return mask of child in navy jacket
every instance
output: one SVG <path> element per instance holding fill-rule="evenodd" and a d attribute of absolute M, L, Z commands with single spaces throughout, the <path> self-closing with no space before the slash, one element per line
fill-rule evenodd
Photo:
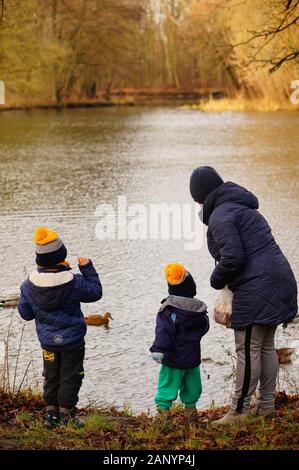
<path fill-rule="evenodd" d="M 169 411 L 173 401 L 177 398 L 179 391 L 181 400 L 184 404 L 187 412 L 196 413 L 196 404 L 201 395 L 202 389 L 200 371 L 201 353 L 200 344 L 201 338 L 209 331 L 209 323 L 206 304 L 198 299 L 194 298 L 196 294 L 196 285 L 190 273 L 179 263 L 166 265 L 165 273 L 168 284 L 169 296 L 162 301 L 162 305 L 157 315 L 156 322 L 156 333 L 154 342 L 150 349 L 153 359 L 161 365 L 155 402 L 159 413 Z"/>
<path fill-rule="evenodd" d="M 93 302 L 99 300 L 102 296 L 102 287 L 97 273 L 91 261 L 86 258 L 78 258 L 79 267 L 81 274 L 73 274 L 66 259 L 67 251 L 62 241 L 55 232 L 44 227 L 39 227 L 34 234 L 37 269 L 30 274 L 29 278 L 24 281 L 21 287 L 21 295 L 18 307 L 20 315 L 25 321 L 35 320 L 37 333 L 42 349 L 44 365 L 44 396 L 47 412 L 46 427 L 52 427 L 60 423 L 65 424 L 70 420 L 74 420 L 78 395 L 84 375 L 83 364 L 85 349 L 84 339 L 86 332 L 86 324 L 80 306 L 80 302 Z"/>

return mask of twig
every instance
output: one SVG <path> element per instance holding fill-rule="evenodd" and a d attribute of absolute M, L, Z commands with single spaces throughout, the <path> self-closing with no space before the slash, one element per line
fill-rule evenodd
<path fill-rule="evenodd" d="M 22 380 L 20 384 L 16 395 L 19 395 L 21 389 L 26 376 L 30 365 L 32 361 L 30 360 L 27 366 L 23 376 Z"/>
<path fill-rule="evenodd" d="M 94 404 L 100 400 L 100 398 L 96 398 L 95 400 L 89 402 L 89 404 L 85 407 L 83 408 L 91 408 Z"/>
<path fill-rule="evenodd" d="M 18 369 L 18 365 L 20 353 L 22 345 L 23 335 L 26 324 L 24 324 L 22 328 L 21 334 L 19 342 L 19 345 L 17 353 L 15 368 L 14 372 L 14 376 L 12 392 L 14 393 L 15 389 L 16 378 Z"/>
<path fill-rule="evenodd" d="M 6 339 L 4 340 L 5 348 L 4 366 L 3 375 L 3 388 L 10 392 L 10 386 L 9 365 L 9 338 L 10 336 L 12 323 L 13 319 L 14 309 L 12 311 L 10 322 L 7 333 Z"/>
<path fill-rule="evenodd" d="M 293 60 L 298 56 L 299 56 L 299 51 L 295 51 L 291 53 L 278 60 L 278 62 L 276 62 L 274 66 L 269 69 L 269 73 L 273 73 L 274 72 L 279 68 L 280 68 L 283 63 L 286 62 Z M 272 60 L 271 58 L 270 63 L 273 64 L 273 59 Z"/>

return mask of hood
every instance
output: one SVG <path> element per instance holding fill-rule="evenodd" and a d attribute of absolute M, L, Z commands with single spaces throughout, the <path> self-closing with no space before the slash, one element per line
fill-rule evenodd
<path fill-rule="evenodd" d="M 226 182 L 214 190 L 206 199 L 200 212 L 200 217 L 204 224 L 208 225 L 209 219 L 214 209 L 220 205 L 224 203 L 229 202 L 242 205 L 249 208 L 254 209 L 258 209 L 259 203 L 257 197 L 252 193 L 245 188 L 235 183 L 231 182 Z"/>
<path fill-rule="evenodd" d="M 169 296 L 163 303 L 161 309 L 160 307 L 159 314 L 164 312 L 172 318 L 176 325 L 182 325 L 183 331 L 188 331 L 200 328 L 204 320 L 205 322 L 204 314 L 206 314 L 207 308 L 206 304 L 198 299 L 192 298 Z M 167 313 L 165 310 L 168 308 Z"/>
<path fill-rule="evenodd" d="M 165 308 L 170 307 L 180 310 L 186 310 L 189 314 L 192 313 L 196 314 L 201 313 L 205 313 L 207 310 L 207 305 L 200 300 L 195 298 L 181 297 L 171 295 L 161 302 L 163 302 L 159 312 L 162 312 Z"/>
<path fill-rule="evenodd" d="M 74 276 L 70 271 L 54 272 L 47 272 L 47 273 L 35 271 L 29 275 L 29 294 L 34 303 L 38 305 L 42 309 L 47 311 L 56 310 L 62 307 L 66 302 L 73 288 Z"/>

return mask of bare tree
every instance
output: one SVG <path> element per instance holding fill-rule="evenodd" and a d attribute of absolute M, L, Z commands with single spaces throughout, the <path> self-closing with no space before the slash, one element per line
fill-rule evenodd
<path fill-rule="evenodd" d="M 249 60 L 249 64 L 260 64 L 264 66 L 269 66 L 269 72 L 272 73 L 279 69 L 285 63 L 296 60 L 299 55 L 298 43 L 289 39 L 293 33 L 295 38 L 295 31 L 299 21 L 299 0 L 272 0 L 266 12 L 267 22 L 265 26 L 258 30 L 248 31 L 250 36 L 246 41 L 233 45 L 233 47 L 248 45 L 252 45 L 252 53 Z M 273 45 L 271 53 L 264 53 L 268 45 Z"/>

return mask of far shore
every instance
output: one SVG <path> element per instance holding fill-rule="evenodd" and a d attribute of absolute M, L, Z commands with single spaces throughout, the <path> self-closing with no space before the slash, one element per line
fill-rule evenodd
<path fill-rule="evenodd" d="M 211 89 L 191 90 L 180 89 L 180 90 L 170 88 L 168 89 L 116 89 L 108 93 L 101 92 L 94 98 L 73 97 L 59 101 L 40 101 L 30 98 L 21 101 L 8 97 L 7 104 L 0 106 L 0 111 L 44 109 L 81 108 L 111 107 L 122 106 L 157 105 L 190 104 L 188 105 L 199 104 L 202 100 L 215 99 L 219 99 L 226 96 L 226 92 L 222 90 Z"/>
<path fill-rule="evenodd" d="M 164 89 L 125 89 L 121 90 L 112 90 L 108 97 L 103 91 L 95 98 L 90 98 L 74 97 L 59 102 L 55 101 L 42 102 L 30 99 L 22 101 L 18 101 L 8 98 L 7 104 L 0 106 L 0 111 L 32 110 L 53 109 L 96 108 L 106 107 L 147 106 L 176 106 L 181 109 L 208 112 L 243 112 L 254 111 L 265 112 L 288 111 L 298 111 L 299 107 L 287 99 L 279 102 L 266 97 L 262 98 L 251 98 L 247 97 L 242 94 L 231 94 L 225 90 L 211 89 L 188 90 Z"/>

